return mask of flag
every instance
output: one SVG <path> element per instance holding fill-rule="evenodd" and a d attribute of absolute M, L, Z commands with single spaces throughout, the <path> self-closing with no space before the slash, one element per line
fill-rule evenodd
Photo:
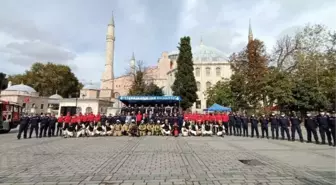
<path fill-rule="evenodd" d="M 24 100 L 25 103 L 29 103 L 30 102 L 30 98 L 29 97 L 25 97 Z"/>
<path fill-rule="evenodd" d="M 170 69 L 174 68 L 173 67 L 173 61 L 170 61 Z"/>

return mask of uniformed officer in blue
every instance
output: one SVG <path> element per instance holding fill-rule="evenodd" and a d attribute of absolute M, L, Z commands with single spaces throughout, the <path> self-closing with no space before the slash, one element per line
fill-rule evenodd
<path fill-rule="evenodd" d="M 29 121 L 30 119 L 27 114 L 23 114 L 21 118 L 20 117 L 20 122 L 19 131 L 17 137 L 19 139 L 21 139 L 22 132 L 23 134 L 24 139 L 28 138 L 27 137 L 27 132 L 29 125 Z"/>
<path fill-rule="evenodd" d="M 234 115 L 231 111 L 229 114 L 229 135 L 236 135 L 235 124 L 235 120 Z"/>
<path fill-rule="evenodd" d="M 259 120 L 261 124 L 262 138 L 264 138 L 266 134 L 266 138 L 269 139 L 268 130 L 269 130 L 268 127 L 268 121 L 269 121 L 267 117 L 266 118 L 265 114 L 262 114 L 262 115 Z"/>
<path fill-rule="evenodd" d="M 290 140 L 289 128 L 288 127 L 290 126 L 290 122 L 288 117 L 284 115 L 286 114 L 282 113 L 279 119 L 280 126 L 281 128 L 280 127 L 281 131 L 281 136 L 283 141 L 285 138 L 285 132 L 288 140 L 289 142 Z"/>
<path fill-rule="evenodd" d="M 297 116 L 295 112 L 293 112 L 291 118 L 290 116 L 291 130 L 292 141 L 295 141 L 295 133 L 297 132 L 299 136 L 301 142 L 303 142 L 303 137 L 301 127 L 301 119 Z"/>
<path fill-rule="evenodd" d="M 55 131 L 57 119 L 55 116 L 55 114 L 53 114 L 49 117 L 49 121 L 48 126 L 49 124 L 48 131 L 48 137 L 56 136 L 55 135 Z"/>
<path fill-rule="evenodd" d="M 279 139 L 279 121 L 276 115 L 274 114 L 276 113 L 272 113 L 269 119 L 270 124 L 271 122 L 271 127 L 272 139 Z"/>
<path fill-rule="evenodd" d="M 39 126 L 40 118 L 38 114 L 36 114 L 30 118 L 30 123 L 29 121 L 30 129 L 29 138 L 33 137 L 32 136 L 33 131 L 35 131 L 36 138 L 38 138 L 38 130 Z"/>
<path fill-rule="evenodd" d="M 336 137 L 335 139 L 336 131 L 336 127 L 335 129 L 336 125 L 336 113 L 334 110 L 329 118 L 329 127 L 331 131 L 331 133 L 333 140 L 333 145 L 335 148 L 336 144 Z"/>
<path fill-rule="evenodd" d="M 246 137 L 244 136 L 248 137 L 248 126 L 249 120 L 245 113 L 244 113 L 242 117 L 241 115 L 241 119 L 243 130 L 243 137 Z"/>
<path fill-rule="evenodd" d="M 316 128 L 317 128 L 317 122 L 316 118 L 311 115 L 312 114 L 308 112 L 306 118 L 305 116 L 304 125 L 305 126 L 307 133 L 307 143 L 311 143 L 312 141 L 311 137 L 312 135 L 313 134 L 316 144 L 319 144 L 319 141 Z"/>
<path fill-rule="evenodd" d="M 332 144 L 331 139 L 331 133 L 329 129 L 329 125 L 328 122 L 329 118 L 325 113 L 324 111 L 321 111 L 319 115 L 317 117 L 317 121 L 319 128 L 319 130 L 321 138 L 321 144 L 326 144 L 326 143 L 325 139 L 326 140 L 325 136 L 327 135 L 328 143 L 331 147 Z"/>
<path fill-rule="evenodd" d="M 42 138 L 42 136 L 45 137 L 47 137 L 47 132 L 49 125 L 49 117 L 47 115 L 43 114 L 41 114 L 40 125 L 40 130 L 39 137 Z"/>
<path fill-rule="evenodd" d="M 259 122 L 257 118 L 253 113 L 251 117 L 250 116 L 251 130 L 251 135 L 252 139 L 254 136 L 254 132 L 256 132 L 256 135 L 258 139 L 259 137 L 258 122 Z"/>
<path fill-rule="evenodd" d="M 241 129 L 242 125 L 241 119 L 239 113 L 237 113 L 236 115 L 235 113 L 234 119 L 235 117 L 235 122 L 236 136 L 241 136 L 242 134 L 242 127 Z"/>

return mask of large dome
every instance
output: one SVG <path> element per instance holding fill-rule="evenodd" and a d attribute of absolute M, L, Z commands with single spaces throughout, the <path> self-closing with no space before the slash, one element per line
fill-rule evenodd
<path fill-rule="evenodd" d="M 227 61 L 228 59 L 225 54 L 221 51 L 213 47 L 207 46 L 203 44 L 198 45 L 200 46 L 192 47 L 193 59 L 194 63 L 197 62 L 212 62 Z M 169 56 L 174 56 L 178 55 L 179 52 L 177 51 L 173 51 L 169 53 Z"/>
<path fill-rule="evenodd" d="M 56 94 L 50 96 L 49 98 L 54 99 L 63 99 L 63 97 L 56 93 Z"/>
<path fill-rule="evenodd" d="M 95 86 L 97 85 L 92 84 L 88 84 L 84 86 L 83 89 L 86 90 L 99 90 L 99 87 Z"/>
<path fill-rule="evenodd" d="M 33 88 L 29 86 L 22 84 L 18 84 L 20 85 L 13 85 L 9 87 L 6 89 L 4 90 L 7 91 L 18 91 L 32 93 L 36 93 L 36 90 Z"/>

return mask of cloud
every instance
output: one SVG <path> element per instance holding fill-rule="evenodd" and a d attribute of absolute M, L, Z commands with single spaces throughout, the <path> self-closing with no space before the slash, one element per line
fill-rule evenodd
<path fill-rule="evenodd" d="M 115 17 L 115 47 L 114 70 L 115 76 L 121 76 L 129 65 L 129 61 L 133 51 L 137 60 L 142 60 L 148 65 L 155 65 L 162 52 L 176 50 L 180 37 L 187 35 L 191 37 L 193 46 L 198 45 L 202 36 L 204 44 L 221 50 L 228 55 L 241 49 L 247 43 L 249 18 L 251 18 L 254 37 L 260 39 L 265 42 L 268 51 L 272 50 L 274 44 L 279 37 L 288 34 L 293 34 L 297 28 L 302 28 L 307 22 L 324 24 L 331 29 L 336 30 L 336 24 L 333 19 L 336 2 L 332 0 L 317 1 L 311 0 L 257 0 L 253 1 L 247 0 L 234 1 L 228 0 L 168 0 L 164 1 L 142 0 L 102 0 L 98 3 L 88 0 L 75 0 L 64 2 L 53 0 L 46 1 L 42 0 L 27 1 L 13 0 L 1 0 L 0 5 L 0 70 L 9 74 L 20 73 L 29 68 L 33 62 L 45 62 L 50 61 L 69 65 L 81 81 L 99 83 L 104 67 L 105 61 L 106 37 L 107 25 L 111 18 L 112 10 Z"/>
<path fill-rule="evenodd" d="M 179 31 L 180 35 L 189 35 L 197 41 L 192 44 L 198 44 L 201 35 L 205 44 L 216 47 L 222 50 L 226 53 L 231 53 L 240 49 L 247 43 L 248 33 L 248 23 L 251 18 L 254 37 L 260 39 L 265 42 L 268 51 L 271 51 L 277 39 L 285 34 L 293 34 L 294 31 L 303 26 L 308 22 L 325 24 L 335 30 L 336 26 L 335 22 L 332 20 L 333 12 L 336 8 L 336 2 L 331 0 L 327 0 L 322 3 L 315 1 L 298 0 L 294 1 L 286 0 L 262 0 L 250 1 L 246 0 L 240 1 L 218 1 L 192 0 L 185 1 L 179 24 Z"/>

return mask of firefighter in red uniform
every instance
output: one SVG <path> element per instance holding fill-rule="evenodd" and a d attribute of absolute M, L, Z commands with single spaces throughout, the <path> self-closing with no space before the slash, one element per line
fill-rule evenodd
<path fill-rule="evenodd" d="M 101 116 L 99 112 L 98 112 L 96 116 L 94 116 L 94 120 L 95 124 L 94 124 L 96 127 L 97 131 L 101 132 L 102 131 L 101 120 Z"/>
<path fill-rule="evenodd" d="M 68 135 L 72 137 L 76 127 L 78 124 L 78 120 L 76 115 L 73 115 L 71 118 L 71 120 L 68 131 L 69 131 Z"/>
<path fill-rule="evenodd" d="M 228 132 L 229 126 L 229 115 L 228 117 L 227 113 L 224 113 L 220 116 L 222 117 L 222 121 L 224 124 L 226 135 L 229 135 L 229 130 Z"/>
<path fill-rule="evenodd" d="M 86 128 L 88 125 L 88 116 L 86 112 L 83 116 L 82 114 L 82 122 L 85 126 Z"/>
<path fill-rule="evenodd" d="M 58 118 L 57 121 L 57 125 L 56 136 L 58 136 L 58 133 L 61 137 L 62 135 L 62 131 L 64 122 L 64 118 L 65 118 L 62 113 Z"/>
<path fill-rule="evenodd" d="M 70 126 L 71 118 L 70 112 L 68 112 L 64 119 L 64 124 L 63 131 L 64 137 L 67 137 L 68 133 L 68 130 Z"/>

